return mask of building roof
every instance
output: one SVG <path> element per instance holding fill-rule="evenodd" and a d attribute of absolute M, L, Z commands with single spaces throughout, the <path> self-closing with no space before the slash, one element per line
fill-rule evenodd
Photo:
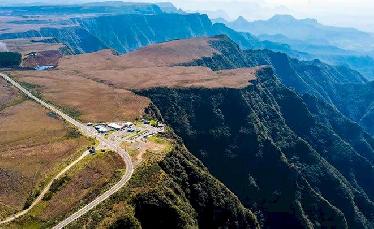
<path fill-rule="evenodd" d="M 116 129 L 120 129 L 124 127 L 124 125 L 120 125 L 116 123 L 109 123 L 108 126 L 109 127 Z"/>
<path fill-rule="evenodd" d="M 100 132 L 108 132 L 109 130 L 109 129 L 103 126 L 98 126 L 97 130 Z"/>

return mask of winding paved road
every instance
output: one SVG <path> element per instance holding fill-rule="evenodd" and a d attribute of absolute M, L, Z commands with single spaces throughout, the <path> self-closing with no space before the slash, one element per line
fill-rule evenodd
<path fill-rule="evenodd" d="M 127 152 L 123 149 L 119 147 L 116 143 L 106 139 L 97 133 L 96 131 L 89 128 L 85 125 L 77 121 L 59 110 L 55 107 L 34 96 L 31 92 L 24 88 L 18 83 L 5 74 L 1 73 L 0 72 L 0 76 L 17 88 L 27 96 L 40 104 L 50 110 L 57 114 L 65 120 L 73 125 L 84 135 L 88 137 L 95 138 L 99 141 L 102 146 L 118 153 L 124 161 L 126 166 L 126 170 L 125 173 L 119 182 L 117 183 L 107 191 L 88 204 L 83 207 L 73 214 L 52 228 L 57 229 L 63 228 L 86 213 L 95 207 L 115 193 L 125 185 L 131 177 L 133 173 L 134 169 L 131 158 Z M 0 225 L 6 223 L 10 222 L 23 215 L 27 213 L 28 211 L 22 212 L 12 216 L 5 220 L 0 222 Z M 66 170 L 66 168 L 58 174 L 61 175 L 74 165 L 70 164 Z M 35 206 L 35 200 L 33 204 L 31 207 Z M 43 198 L 39 194 L 40 199 L 39 201 Z M 81 157 L 83 158 L 85 155 L 84 153 Z"/>

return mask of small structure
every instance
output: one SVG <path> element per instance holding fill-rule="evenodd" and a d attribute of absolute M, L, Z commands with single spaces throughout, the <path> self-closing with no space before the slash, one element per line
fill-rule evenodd
<path fill-rule="evenodd" d="M 55 66 L 51 65 L 40 66 L 39 65 L 34 68 L 36 71 L 42 71 L 50 69 L 54 67 Z"/>
<path fill-rule="evenodd" d="M 109 122 L 108 127 L 114 129 L 115 130 L 119 130 L 123 129 L 125 125 L 120 125 L 116 123 L 110 123 Z"/>
<path fill-rule="evenodd" d="M 130 127 L 130 129 L 129 127 L 127 131 L 130 132 L 135 132 L 135 128 L 134 127 Z"/>
<path fill-rule="evenodd" d="M 93 123 L 89 122 L 88 124 L 87 122 L 87 126 L 93 126 Z"/>
<path fill-rule="evenodd" d="M 106 133 L 110 131 L 110 129 L 102 125 L 96 125 L 95 128 L 99 133 Z"/>
<path fill-rule="evenodd" d="M 124 127 L 130 127 L 134 126 L 134 123 L 130 122 L 125 122 L 124 125 Z"/>

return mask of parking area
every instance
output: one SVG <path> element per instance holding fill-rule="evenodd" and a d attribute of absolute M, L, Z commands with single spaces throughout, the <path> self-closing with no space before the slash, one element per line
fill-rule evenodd
<path fill-rule="evenodd" d="M 142 141 L 146 141 L 148 137 L 161 133 L 165 131 L 165 126 L 164 124 L 154 120 L 140 120 L 142 121 L 130 122 L 125 121 L 121 122 L 101 123 L 87 123 L 88 128 L 92 129 L 92 131 L 96 131 L 99 134 L 103 136 L 107 139 L 119 145 L 125 142 L 132 143 Z"/>

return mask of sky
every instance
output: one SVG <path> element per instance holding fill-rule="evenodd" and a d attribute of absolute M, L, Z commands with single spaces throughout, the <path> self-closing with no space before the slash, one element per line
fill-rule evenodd
<path fill-rule="evenodd" d="M 208 10 L 212 11 L 219 10 L 224 10 L 231 19 L 235 18 L 240 15 L 250 20 L 262 19 L 266 19 L 276 14 L 290 14 L 298 18 L 314 18 L 324 24 L 331 25 L 355 27 L 367 31 L 374 32 L 374 0 L 187 0 L 171 0 L 174 4 L 184 9 L 192 10 L 196 9 L 201 10 Z"/>
<path fill-rule="evenodd" d="M 290 14 L 298 18 L 313 18 L 324 24 L 329 25 L 358 28 L 365 31 L 374 32 L 374 5 L 373 0 L 128 0 L 126 1 L 147 2 L 168 1 L 180 8 L 187 11 L 196 11 L 205 12 L 212 16 L 225 16 L 232 20 L 239 16 L 243 16 L 249 20 L 265 19 L 269 18 L 275 14 Z M 78 2 L 74 0 L 0 0 L 0 3 L 9 3 L 31 1 L 43 1 L 57 3 Z M 79 0 L 82 1 L 96 1 L 94 0 Z"/>

